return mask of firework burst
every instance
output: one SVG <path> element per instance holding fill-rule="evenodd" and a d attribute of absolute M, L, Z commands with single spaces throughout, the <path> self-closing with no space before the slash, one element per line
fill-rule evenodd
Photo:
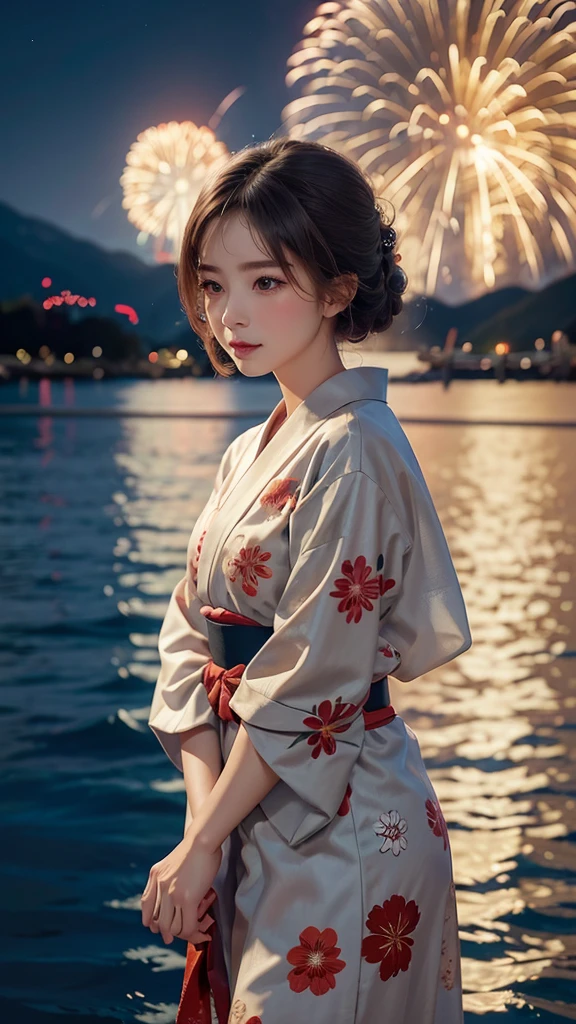
<path fill-rule="evenodd" d="M 120 180 L 124 190 L 123 206 L 128 212 L 128 218 L 145 236 L 152 235 L 157 238 L 156 253 L 159 260 L 177 260 L 185 226 L 200 190 L 208 175 L 213 172 L 229 158 L 229 152 L 225 144 L 217 140 L 211 128 L 187 121 L 157 125 L 139 134 L 126 157 L 126 166 Z"/>
<path fill-rule="evenodd" d="M 497 287 L 516 283 L 534 289 L 574 269 L 576 254 L 576 3 L 553 0 L 353 0 L 322 4 L 304 30 L 304 38 L 288 60 L 287 83 L 301 92 L 283 111 L 284 126 L 291 137 L 318 140 L 352 157 L 370 178 L 379 198 L 392 202 L 412 291 L 435 295 L 450 303 L 462 302 Z"/>

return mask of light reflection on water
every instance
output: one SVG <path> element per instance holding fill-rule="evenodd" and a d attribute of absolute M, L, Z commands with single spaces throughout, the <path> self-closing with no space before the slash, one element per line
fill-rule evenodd
<path fill-rule="evenodd" d="M 477 1015 L 531 1005 L 576 1020 L 574 986 L 576 963 L 575 867 L 574 734 L 576 696 L 574 662 L 574 546 L 576 530 L 573 513 L 576 488 L 570 466 L 572 456 L 571 433 L 566 430 L 436 426 L 429 429 L 414 427 L 406 429 L 422 464 L 446 532 L 467 603 L 474 643 L 457 661 L 407 685 L 395 685 L 392 699 L 418 734 L 424 756 L 450 827 L 458 894 L 466 1010 Z"/>
<path fill-rule="evenodd" d="M 66 1020 L 136 1020 L 158 1024 L 173 1020 L 183 962 L 183 945 L 168 947 L 140 927 L 138 896 L 150 865 L 179 840 L 182 824 L 183 785 L 146 728 L 147 711 L 158 664 L 156 636 L 171 589 L 179 577 L 190 530 L 209 493 L 222 449 L 252 420 L 55 419 L 47 415 L 33 419 L 4 419 L 0 443 L 0 532 L 6 550 L 1 585 L 3 767 L 9 784 L 4 801 L 8 835 L 1 852 L 10 880 L 1 897 L 11 946 L 0 973 L 5 1017 L 32 1024 L 66 1013 Z M 575 836 L 574 736 L 576 689 L 574 652 L 575 554 L 573 432 L 566 428 L 409 425 L 405 428 L 421 462 L 448 539 L 466 599 L 474 644 L 459 660 L 405 685 L 392 680 L 392 700 L 416 733 L 449 824 L 458 890 L 467 1020 L 576 1020 Z M 97 397 L 85 389 L 86 403 L 102 404 L 101 384 Z M 271 409 L 277 393 L 262 391 Z M 487 399 L 494 406 L 494 389 L 485 383 Z M 529 419 L 532 393 L 520 414 Z M 438 401 L 445 407 L 450 397 L 438 389 Z M 424 403 L 433 413 L 430 389 Z M 476 388 L 475 414 L 482 415 Z"/>

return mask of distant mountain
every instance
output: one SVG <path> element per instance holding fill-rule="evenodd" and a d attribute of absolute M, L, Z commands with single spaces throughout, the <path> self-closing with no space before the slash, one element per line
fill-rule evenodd
<path fill-rule="evenodd" d="M 117 317 L 113 307 L 120 303 L 133 306 L 139 317 L 138 331 L 156 343 L 169 342 L 181 331 L 186 321 L 179 302 L 173 264 L 150 266 L 129 253 L 107 251 L 89 241 L 78 239 L 45 221 L 23 215 L 7 205 L 0 202 L 0 301 L 17 298 L 27 293 L 40 302 L 50 293 L 58 294 L 64 289 L 98 299 L 96 311 L 99 315 Z M 51 277 L 53 284 L 49 291 L 41 286 L 43 277 Z"/>
<path fill-rule="evenodd" d="M 576 273 L 549 285 L 539 292 L 530 292 L 520 288 L 511 287 L 490 293 L 458 307 L 450 307 L 432 298 L 422 298 L 406 305 L 405 311 L 396 319 L 392 328 L 381 336 L 383 349 L 411 349 L 436 345 L 443 346 L 448 330 L 453 327 L 458 329 L 457 347 L 465 341 L 470 341 L 476 351 L 492 348 L 497 341 L 506 340 L 516 349 L 532 348 L 535 339 L 541 335 L 548 341 L 554 330 L 566 328 L 576 317 Z"/>
<path fill-rule="evenodd" d="M 114 306 L 119 302 L 135 307 L 140 320 L 137 330 L 154 344 L 179 342 L 188 347 L 193 337 L 178 299 L 174 265 L 168 264 L 152 266 L 127 253 L 106 251 L 94 243 L 79 239 L 42 220 L 24 216 L 5 204 L 0 203 L 0 300 L 15 299 L 27 293 L 40 302 L 48 295 L 41 285 L 42 277 L 52 277 L 54 293 L 69 288 L 72 292 L 97 297 L 97 314 L 116 317 Z M 457 346 L 468 339 L 476 351 L 492 347 L 499 340 L 508 340 L 513 348 L 532 347 L 535 338 L 542 335 L 547 341 L 553 330 L 566 327 L 576 319 L 576 275 L 571 275 L 535 293 L 512 287 L 490 293 L 458 307 L 450 307 L 430 297 L 409 304 L 390 329 L 379 337 L 378 346 L 386 350 L 401 349 L 407 350 L 443 344 L 450 327 L 458 328 Z"/>
<path fill-rule="evenodd" d="M 536 338 L 542 337 L 548 342 L 554 330 L 570 330 L 576 317 L 576 273 L 549 285 L 540 292 L 525 292 L 518 301 L 507 308 L 503 308 L 483 321 L 469 327 L 466 333 L 460 340 L 469 340 L 476 351 L 489 348 L 499 341 L 508 341 L 513 349 L 532 348 Z"/>

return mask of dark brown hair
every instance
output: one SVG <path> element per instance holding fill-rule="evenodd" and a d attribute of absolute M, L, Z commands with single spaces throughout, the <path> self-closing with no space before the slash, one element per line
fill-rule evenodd
<path fill-rule="evenodd" d="M 280 138 L 245 148 L 235 154 L 203 185 L 185 229 L 178 269 L 179 295 L 191 325 L 204 344 L 213 367 L 223 376 L 229 376 L 237 369 L 211 332 L 208 322 L 199 318 L 203 308 L 203 293 L 200 288 L 197 269 L 207 228 L 214 218 L 239 210 L 293 286 L 299 286 L 284 254 L 289 250 L 303 263 L 320 296 L 338 297 L 342 282 L 329 283 L 341 274 L 352 273 L 358 276 L 357 293 L 347 308 L 335 316 L 335 340 L 363 341 L 369 334 L 385 331 L 402 308 L 401 294 L 406 286 L 406 276 L 396 262 L 394 251 L 396 235 L 378 204 L 369 181 L 354 161 L 319 143 Z"/>

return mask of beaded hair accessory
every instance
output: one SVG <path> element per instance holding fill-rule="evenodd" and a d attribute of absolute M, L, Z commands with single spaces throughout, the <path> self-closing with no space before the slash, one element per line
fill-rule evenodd
<path fill-rule="evenodd" d="M 393 227 L 386 225 L 381 228 L 381 244 L 383 260 L 383 266 L 387 266 L 389 257 L 393 250 L 397 240 L 397 236 Z M 407 277 L 403 269 L 399 266 L 395 266 L 386 281 L 388 289 L 395 294 L 400 295 L 406 290 L 408 282 Z M 401 258 L 399 252 L 394 258 L 394 262 L 398 263 Z"/>

